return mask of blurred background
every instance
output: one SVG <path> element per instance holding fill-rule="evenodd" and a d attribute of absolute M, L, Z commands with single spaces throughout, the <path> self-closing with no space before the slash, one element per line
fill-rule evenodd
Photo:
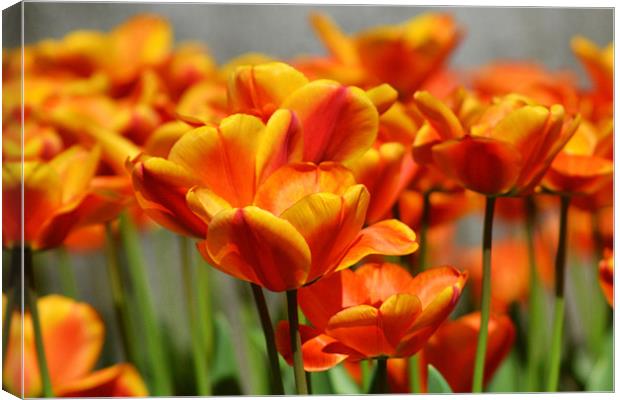
<path fill-rule="evenodd" d="M 345 32 L 352 33 L 378 25 L 399 23 L 424 12 L 437 11 L 451 13 L 466 33 L 447 65 L 459 69 L 472 68 L 496 60 L 534 60 L 551 69 L 568 69 L 578 76 L 583 87 L 588 85 L 585 73 L 570 49 L 570 39 L 579 33 L 602 46 L 613 40 L 613 9 L 445 7 L 385 6 L 240 5 L 218 4 L 173 4 L 63 3 L 25 2 L 24 7 L 24 43 L 29 44 L 48 38 L 60 38 L 73 30 L 88 29 L 107 31 L 138 13 L 156 13 L 168 19 L 172 25 L 176 42 L 195 40 L 206 44 L 217 61 L 222 63 L 245 52 L 260 52 L 278 58 L 286 58 L 306 54 L 323 55 L 325 50 L 311 29 L 308 19 L 309 12 L 318 11 L 329 14 Z M 241 298 L 250 298 L 248 287 L 212 269 L 210 293 L 219 322 L 217 334 L 228 339 L 216 351 L 223 360 L 234 354 L 233 364 L 226 363 L 215 373 L 225 377 L 232 372 L 239 377 L 239 382 L 227 381 L 230 387 L 222 388 L 221 392 L 263 394 L 266 379 L 249 372 L 261 356 L 262 338 L 259 331 L 250 343 L 242 332 L 244 326 L 258 326 L 253 308 L 245 309 Z M 180 377 L 191 368 L 189 327 L 182 296 L 178 295 L 183 288 L 179 265 L 178 241 L 172 233 L 157 228 L 143 237 L 143 252 L 160 320 L 166 336 L 176 349 L 168 354 Z M 103 314 L 107 328 L 106 348 L 99 365 L 107 365 L 116 357 L 119 340 L 109 291 L 95 288 L 108 288 L 100 282 L 108 280 L 102 251 L 75 253 L 71 261 L 80 282 L 79 296 Z M 44 293 L 59 292 L 60 284 L 54 271 L 61 259 L 57 252 L 44 252 L 35 258 Z M 19 8 L 3 11 L 3 47 L 19 46 L 19 35 L 15 23 L 19 18 Z M 482 233 L 478 215 L 462 221 L 459 236 L 467 244 L 478 245 Z M 270 296 L 274 319 L 285 316 L 284 305 L 274 296 Z M 501 235 L 502 225 L 496 227 L 496 234 Z M 203 263 L 195 253 L 196 263 Z"/>

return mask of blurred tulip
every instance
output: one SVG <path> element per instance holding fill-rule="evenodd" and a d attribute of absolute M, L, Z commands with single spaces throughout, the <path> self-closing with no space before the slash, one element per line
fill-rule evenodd
<path fill-rule="evenodd" d="M 461 33 L 450 15 L 428 13 L 414 18 L 402 24 L 375 27 L 351 37 L 343 33 L 327 16 L 320 14 L 312 14 L 311 19 L 312 25 L 333 59 L 332 64 L 339 67 L 326 68 L 327 72 L 339 69 L 352 70 L 351 74 L 362 74 L 363 87 L 368 87 L 387 82 L 397 90 L 401 99 L 408 99 L 434 73 L 438 71 L 460 39 Z"/>
<path fill-rule="evenodd" d="M 563 105 L 568 112 L 574 115 L 578 110 L 578 95 L 576 87 L 576 77 L 565 71 L 548 71 L 538 64 L 528 62 L 502 61 L 492 63 L 476 69 L 473 73 L 473 86 L 477 93 L 487 98 L 507 95 L 511 93 L 519 93 L 547 107 L 557 104 Z"/>
<path fill-rule="evenodd" d="M 106 180 L 93 179 L 98 164 L 100 151 L 97 147 L 90 151 L 76 146 L 64 151 L 48 162 L 28 161 L 23 164 L 23 179 L 21 174 L 22 166 L 20 162 L 4 162 L 3 167 L 3 212 L 5 216 L 3 220 L 3 244 L 7 247 L 23 245 L 38 250 L 59 246 L 73 229 L 89 225 L 106 222 L 116 217 L 126 204 L 126 198 L 119 193 L 115 184 Z M 25 209 L 23 225 L 23 235 L 24 243 L 22 243 L 20 210 L 22 209 L 22 188 Z"/>
<path fill-rule="evenodd" d="M 614 303 L 614 295 L 613 297 L 614 289 L 613 281 L 614 279 L 614 268 L 613 251 L 607 250 L 603 260 L 600 261 L 599 266 L 599 282 L 604 295 L 608 303 L 613 307 Z"/>
<path fill-rule="evenodd" d="M 544 188 L 552 192 L 571 195 L 580 194 L 592 194 L 601 189 L 613 179 L 613 161 L 599 155 L 599 142 L 603 142 L 613 134 L 611 126 L 604 132 L 600 133 L 594 125 L 584 120 L 571 138 L 553 161 L 542 182 Z"/>
<path fill-rule="evenodd" d="M 596 87 L 596 91 L 600 96 L 613 101 L 613 85 L 614 63 L 614 47 L 612 42 L 603 48 L 599 48 L 596 44 L 581 36 L 576 36 L 571 42 L 571 46 L 574 52 L 586 69 Z"/>
<path fill-rule="evenodd" d="M 351 172 L 338 164 L 328 162 L 317 165 L 307 163 L 284 166 L 271 175 L 259 188 L 252 206 L 240 208 L 220 208 L 210 221 L 206 240 L 198 244 L 203 256 L 217 268 L 240 279 L 255 283 L 272 291 L 282 291 L 296 289 L 321 277 L 349 267 L 370 254 L 400 255 L 412 253 L 417 247 L 414 233 L 398 220 L 385 220 L 363 229 L 369 200 L 368 190 L 362 185 L 356 184 Z M 198 190 L 193 192 L 197 200 L 202 200 L 197 213 L 204 215 L 215 210 L 205 208 L 215 202 L 208 199 L 209 191 Z"/>
<path fill-rule="evenodd" d="M 488 196 L 510 196 L 530 194 L 539 182 L 556 155 L 573 134 L 578 125 L 579 119 L 573 119 L 565 115 L 564 108 L 560 105 L 554 105 L 549 108 L 538 105 L 519 95 L 509 95 L 496 100 L 472 121 L 468 121 L 469 129 L 465 129 L 459 117 L 447 106 L 426 92 L 417 92 L 414 99 L 417 106 L 426 119 L 426 124 L 422 127 L 424 138 L 421 145 L 417 136 L 414 148 L 414 158 L 421 163 L 432 163 L 447 175 L 457 181 L 466 188 Z M 416 146 L 420 149 L 416 155 Z"/>
<path fill-rule="evenodd" d="M 299 290 L 299 302 L 302 310 L 313 327 L 302 326 L 302 348 L 305 370 L 310 371 L 320 371 L 328 369 L 345 359 L 352 361 L 383 356 L 394 357 L 407 357 L 417 353 L 454 308 L 468 276 L 450 267 L 441 267 L 428 270 L 412 278 L 406 270 L 395 264 L 384 263 L 380 264 L 366 264 L 354 271 L 345 270 Z M 287 343 L 288 333 L 288 323 L 282 322 L 278 325 L 277 342 L 279 351 L 290 364 L 290 347 Z"/>
<path fill-rule="evenodd" d="M 46 357 L 55 396 L 64 397 L 148 396 L 148 392 L 145 385 L 134 367 L 128 364 L 120 364 L 97 371 L 92 371 L 100 355 L 104 340 L 104 326 L 100 317 L 91 306 L 57 295 L 48 295 L 39 299 L 38 308 Z M 17 312 L 13 316 L 15 321 L 11 326 L 6 362 L 3 370 L 4 384 L 11 393 L 21 393 L 22 385 L 22 371 L 24 384 L 23 392 L 26 397 L 38 397 L 42 390 L 35 348 L 33 328 L 30 313 L 26 312 L 23 317 L 23 333 L 20 317 Z M 23 365 L 21 342 L 23 336 Z"/>

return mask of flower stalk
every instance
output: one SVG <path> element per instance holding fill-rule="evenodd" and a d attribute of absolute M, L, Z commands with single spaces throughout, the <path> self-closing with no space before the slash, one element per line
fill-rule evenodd
<path fill-rule="evenodd" d="M 564 323 L 564 314 L 565 310 L 564 303 L 565 270 L 568 217 L 568 211 L 570 204 L 570 196 L 564 195 L 560 195 L 560 222 L 557 251 L 555 261 L 555 290 L 554 313 L 551 348 L 549 359 L 549 373 L 547 383 L 547 391 L 553 392 L 557 391 L 558 386 L 561 358 L 562 338 L 562 334 Z"/>
<path fill-rule="evenodd" d="M 488 326 L 490 314 L 491 288 L 491 260 L 492 238 L 493 221 L 495 201 L 495 197 L 486 197 L 483 233 L 482 254 L 482 265 L 483 269 L 482 276 L 481 315 L 480 328 L 476 350 L 472 388 L 473 393 L 479 393 L 483 391 L 484 370 L 488 337 Z"/>
<path fill-rule="evenodd" d="M 290 290 L 286 292 L 290 333 L 290 338 L 293 357 L 293 364 L 296 388 L 297 394 L 307 395 L 308 393 L 305 371 L 304 370 L 303 359 L 301 349 L 301 339 L 299 331 L 298 311 L 297 290 Z"/>

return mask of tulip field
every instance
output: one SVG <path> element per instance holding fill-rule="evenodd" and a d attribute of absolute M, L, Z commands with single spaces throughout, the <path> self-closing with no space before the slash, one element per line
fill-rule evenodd
<path fill-rule="evenodd" d="M 614 49 L 611 35 L 604 44 L 581 34 L 555 46 L 565 47 L 577 68 L 550 68 L 534 59 L 500 58 L 470 67 L 453 67 L 451 58 L 468 38 L 468 30 L 448 8 L 422 13 L 412 6 L 399 23 L 380 25 L 368 21 L 361 31 L 346 30 L 324 9 L 304 14 L 310 36 L 303 39 L 321 44 L 323 52 L 282 57 L 244 51 L 223 62 L 212 55 L 210 38 L 175 39 L 175 25 L 158 12 L 139 13 L 104 31 L 85 26 L 64 35 L 26 43 L 23 47 L 2 47 L 2 388 L 19 397 L 91 397 L 522 392 L 610 392 L 614 390 L 613 114 L 614 110 Z"/>

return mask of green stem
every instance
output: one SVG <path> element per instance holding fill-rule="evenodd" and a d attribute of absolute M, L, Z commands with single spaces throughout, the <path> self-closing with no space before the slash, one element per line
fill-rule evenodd
<path fill-rule="evenodd" d="M 135 228 L 125 212 L 120 216 L 120 230 L 121 240 L 127 256 L 129 277 L 136 293 L 136 300 L 145 328 L 145 343 L 150 360 L 149 364 L 152 369 L 153 395 L 172 395 L 171 375 L 164 351 L 163 342 L 155 315 L 145 270 L 140 250 L 139 238 Z"/>
<path fill-rule="evenodd" d="M 370 386 L 370 381 L 371 377 L 370 370 L 370 360 L 365 359 L 360 361 L 361 377 L 361 388 L 363 392 L 366 392 Z"/>
<path fill-rule="evenodd" d="M 369 394 L 385 394 L 389 392 L 388 388 L 387 377 L 387 358 L 385 357 L 376 358 L 377 364 L 373 378 L 369 390 Z"/>
<path fill-rule="evenodd" d="M 196 270 L 195 289 L 195 293 L 197 293 L 198 315 L 203 317 L 198 319 L 200 331 L 203 338 L 204 338 L 203 343 L 207 357 L 207 360 L 211 360 L 213 356 L 213 339 L 214 335 L 213 320 L 214 314 L 212 310 L 210 295 L 211 295 L 211 291 L 209 277 L 209 271 L 211 267 L 205 263 L 201 263 Z"/>
<path fill-rule="evenodd" d="M 24 273 L 26 290 L 25 293 L 25 299 L 26 305 L 31 315 L 35 344 L 35 348 L 44 397 L 54 397 L 44 345 L 43 336 L 38 309 L 38 298 L 34 282 L 32 259 L 32 252 L 27 246 L 24 250 Z"/>
<path fill-rule="evenodd" d="M 423 201 L 422 214 L 420 228 L 420 233 L 418 254 L 418 258 L 419 270 L 423 271 L 427 268 L 428 258 L 428 244 L 427 237 L 428 229 L 430 221 L 430 215 L 431 207 L 430 200 L 431 192 L 425 192 L 423 196 Z"/>
<path fill-rule="evenodd" d="M 536 206 L 533 197 L 527 197 L 525 200 L 526 218 L 525 225 L 529 267 L 529 285 L 530 291 L 529 295 L 528 310 L 527 369 L 527 390 L 531 392 L 538 390 L 538 384 L 540 360 L 540 356 L 542 353 L 542 315 L 543 311 L 542 294 L 542 288 L 540 282 L 536 259 L 535 242 Z"/>
<path fill-rule="evenodd" d="M 137 337 L 135 322 L 130 313 L 127 297 L 123 288 L 119 260 L 118 247 L 110 223 L 106 223 L 105 228 L 105 246 L 106 266 L 116 318 L 119 325 L 120 334 L 123 351 L 126 359 L 134 363 L 140 371 L 144 372 L 146 366 L 137 350 L 139 341 Z"/>
<path fill-rule="evenodd" d="M 63 294 L 74 299 L 77 299 L 77 294 L 78 292 L 75 277 L 71 263 L 69 254 L 66 248 L 62 247 L 58 249 L 59 267 L 59 273 L 60 277 L 61 289 Z"/>
<path fill-rule="evenodd" d="M 420 369 L 419 366 L 419 354 L 415 354 L 409 358 L 409 379 L 411 387 L 411 393 L 421 393 Z"/>
<path fill-rule="evenodd" d="M 260 321 L 264 336 L 270 368 L 271 385 L 274 395 L 285 395 L 284 391 L 279 363 L 278 355 L 275 343 L 275 336 L 271 319 L 263 291 L 259 286 L 253 283 L 250 283 L 254 299 L 259 316 Z"/>
<path fill-rule="evenodd" d="M 208 356 L 204 344 L 204 338 L 201 334 L 199 322 L 201 318 L 208 318 L 208 315 L 198 315 L 194 290 L 194 281 L 192 277 L 191 246 L 190 242 L 186 237 L 180 236 L 179 241 L 182 264 L 182 269 L 184 285 L 184 292 L 186 299 L 186 304 L 188 311 L 188 317 L 190 324 L 193 353 L 193 359 L 195 371 L 195 376 L 198 394 L 200 396 L 210 396 L 209 371 L 207 360 Z"/>
<path fill-rule="evenodd" d="M 477 344 L 474 368 L 472 390 L 475 394 L 483 391 L 484 371 L 488 334 L 488 325 L 490 314 L 491 290 L 491 260 L 492 238 L 493 220 L 495 201 L 495 197 L 486 197 L 486 203 L 484 221 L 482 251 L 482 263 L 483 269 L 482 282 L 481 315 L 480 330 Z"/>
<path fill-rule="evenodd" d="M 9 338 L 10 338 L 13 312 L 20 298 L 21 287 L 19 286 L 21 271 L 21 247 L 13 247 L 11 251 L 11 258 L 7 289 L 7 303 L 4 312 L 5 313 L 3 321 L 2 334 L 2 365 L 4 365 L 7 354 Z"/>
<path fill-rule="evenodd" d="M 297 289 L 286 291 L 290 336 L 291 348 L 293 356 L 293 366 L 297 393 L 305 395 L 309 393 L 308 392 L 301 348 L 301 340 L 299 330 L 298 314 Z"/>
<path fill-rule="evenodd" d="M 549 372 L 547 384 L 547 391 L 553 392 L 557 391 L 558 385 L 561 359 L 562 333 L 564 321 L 564 295 L 566 254 L 568 211 L 570 203 L 570 197 L 563 194 L 560 198 L 560 221 L 557 252 L 555 262 L 555 291 L 554 314 L 551 349 L 549 359 Z"/>

